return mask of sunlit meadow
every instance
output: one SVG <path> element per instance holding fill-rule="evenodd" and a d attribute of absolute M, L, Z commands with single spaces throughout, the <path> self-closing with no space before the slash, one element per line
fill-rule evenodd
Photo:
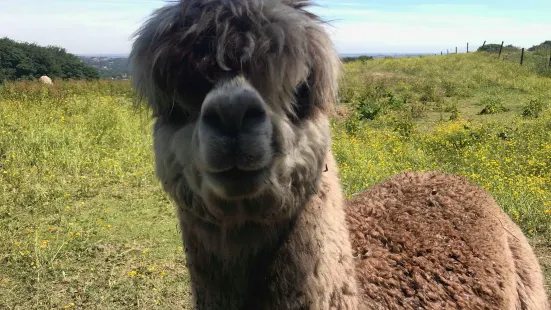
<path fill-rule="evenodd" d="M 0 256 L 0 309 L 140 308 L 149 309 L 189 308 L 189 279 L 174 209 L 154 176 L 150 116 L 144 108 L 132 106 L 133 98 L 129 83 L 124 81 L 68 82 L 55 81 L 53 88 L 29 82 L 7 83 L 0 87 Z M 551 113 L 548 108 L 551 96 L 551 79 L 529 67 L 499 60 L 492 55 L 472 54 L 350 62 L 345 65 L 338 112 L 332 116 L 333 149 L 340 166 L 341 178 L 346 195 L 350 196 L 394 174 L 407 170 L 439 170 L 461 174 L 490 191 L 511 217 L 520 225 L 535 247 L 551 285 Z"/>

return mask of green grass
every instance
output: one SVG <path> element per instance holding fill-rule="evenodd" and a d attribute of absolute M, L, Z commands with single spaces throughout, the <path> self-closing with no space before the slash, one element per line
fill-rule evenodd
<path fill-rule="evenodd" d="M 128 82 L 59 82 L 52 88 L 26 82 L 9 83 L 0 87 L 0 231 L 0 309 L 121 308 L 170 309 L 189 306 L 189 282 L 174 209 L 154 176 L 150 118 L 147 110 L 132 107 L 132 95 Z M 471 53 L 460 55 L 380 60 L 347 63 L 341 88 L 340 109 L 348 111 L 347 116 L 332 119 L 334 151 L 339 163 L 344 191 L 350 196 L 393 174 L 410 169 L 421 170 L 436 169 L 465 175 L 491 192 L 532 241 L 546 271 L 547 283 L 551 284 L 551 116 L 548 106 L 551 95 L 551 80 L 530 67 L 496 59 L 490 55 Z M 478 114 L 487 105 L 502 107 L 492 114 Z"/>
<path fill-rule="evenodd" d="M 132 108 L 127 84 L 107 83 L 68 83 L 57 87 L 50 93 L 44 88 L 32 87 L 28 84 L 9 85 L 1 91 L 0 114 L 0 222 L 2 234 L 0 241 L 0 299 L 5 307 L 21 309 L 74 307 L 79 308 L 154 308 L 179 307 L 188 303 L 188 278 L 173 209 L 154 177 L 150 133 L 151 123 L 145 110 L 136 111 Z M 13 87 L 24 87 L 26 91 L 9 91 Z"/>
<path fill-rule="evenodd" d="M 532 52 L 525 51 L 523 65 L 540 76 L 551 77 L 550 59 L 551 55 L 551 49 L 547 48 L 542 48 Z M 522 53 L 520 49 L 509 49 L 502 52 L 502 60 L 513 63 L 520 64 L 521 57 Z M 492 56 L 497 57 L 499 54 L 495 54 Z"/>

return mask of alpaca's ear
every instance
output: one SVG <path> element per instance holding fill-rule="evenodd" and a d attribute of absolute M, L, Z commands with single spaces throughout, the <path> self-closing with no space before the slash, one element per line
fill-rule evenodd
<path fill-rule="evenodd" d="M 314 109 L 322 113 L 329 113 L 334 106 L 337 98 L 338 86 L 338 80 L 341 73 L 341 68 L 342 64 L 337 53 L 333 48 L 333 45 L 324 29 L 320 27 L 310 31 L 309 44 L 311 59 L 311 65 L 310 74 L 308 80 L 308 84 L 310 88 L 311 103 Z"/>
<path fill-rule="evenodd" d="M 304 115 L 318 112 L 325 113 L 329 113 L 336 103 L 338 88 L 338 80 L 341 74 L 342 68 L 342 64 L 337 52 L 329 35 L 324 27 L 326 23 L 323 19 L 306 9 L 314 4 L 308 0 L 288 0 L 289 5 L 306 16 L 314 22 L 306 29 L 308 49 L 310 72 L 305 85 L 300 85 L 297 91 L 297 102 L 302 101 L 300 108 L 304 109 L 305 104 L 309 107 L 300 113 Z M 306 96 L 302 95 L 307 93 L 309 100 L 305 100 Z"/>
<path fill-rule="evenodd" d="M 310 28 L 308 40 L 310 68 L 308 78 L 296 87 L 295 94 L 295 105 L 294 109 L 296 120 L 300 120 L 318 114 L 316 113 L 328 114 L 334 107 L 336 102 L 338 89 L 338 80 L 340 76 L 342 68 L 342 64 L 338 55 L 334 49 L 329 37 L 323 28 Z"/>

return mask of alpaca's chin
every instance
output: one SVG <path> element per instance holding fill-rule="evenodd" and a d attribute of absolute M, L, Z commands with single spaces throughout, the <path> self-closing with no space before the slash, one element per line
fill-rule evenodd
<path fill-rule="evenodd" d="M 204 175 L 204 179 L 211 187 L 213 192 L 222 199 L 235 200 L 250 198 L 257 196 L 263 191 L 269 182 L 269 176 L 270 172 L 269 168 L 265 168 L 252 171 L 246 171 L 235 168 L 223 172 L 211 173 L 207 173 Z"/>

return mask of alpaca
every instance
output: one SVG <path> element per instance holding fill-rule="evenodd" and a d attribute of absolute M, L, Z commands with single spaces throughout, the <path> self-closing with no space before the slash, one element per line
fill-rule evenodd
<path fill-rule="evenodd" d="M 330 148 L 329 114 L 335 106 L 341 63 L 321 19 L 307 10 L 311 3 L 305 0 L 182 0 L 156 10 L 136 33 L 130 56 L 133 84 L 139 99 L 147 101 L 154 117 L 153 134 L 156 175 L 176 205 L 191 283 L 193 302 L 197 309 L 507 309 L 547 309 L 540 267 L 524 236 L 485 192 L 459 178 L 438 173 L 404 174 L 371 188 L 345 204 L 335 160 Z"/>
<path fill-rule="evenodd" d="M 39 82 L 43 84 L 52 85 L 53 83 L 51 79 L 47 76 L 44 75 L 39 78 Z"/>
<path fill-rule="evenodd" d="M 488 193 L 459 176 L 445 174 L 433 171 L 424 173 L 405 173 L 388 179 L 355 196 L 347 203 L 346 218 L 352 241 L 353 255 L 356 259 L 357 278 L 362 291 L 382 309 L 549 309 L 539 263 L 521 230 L 512 221 Z"/>

